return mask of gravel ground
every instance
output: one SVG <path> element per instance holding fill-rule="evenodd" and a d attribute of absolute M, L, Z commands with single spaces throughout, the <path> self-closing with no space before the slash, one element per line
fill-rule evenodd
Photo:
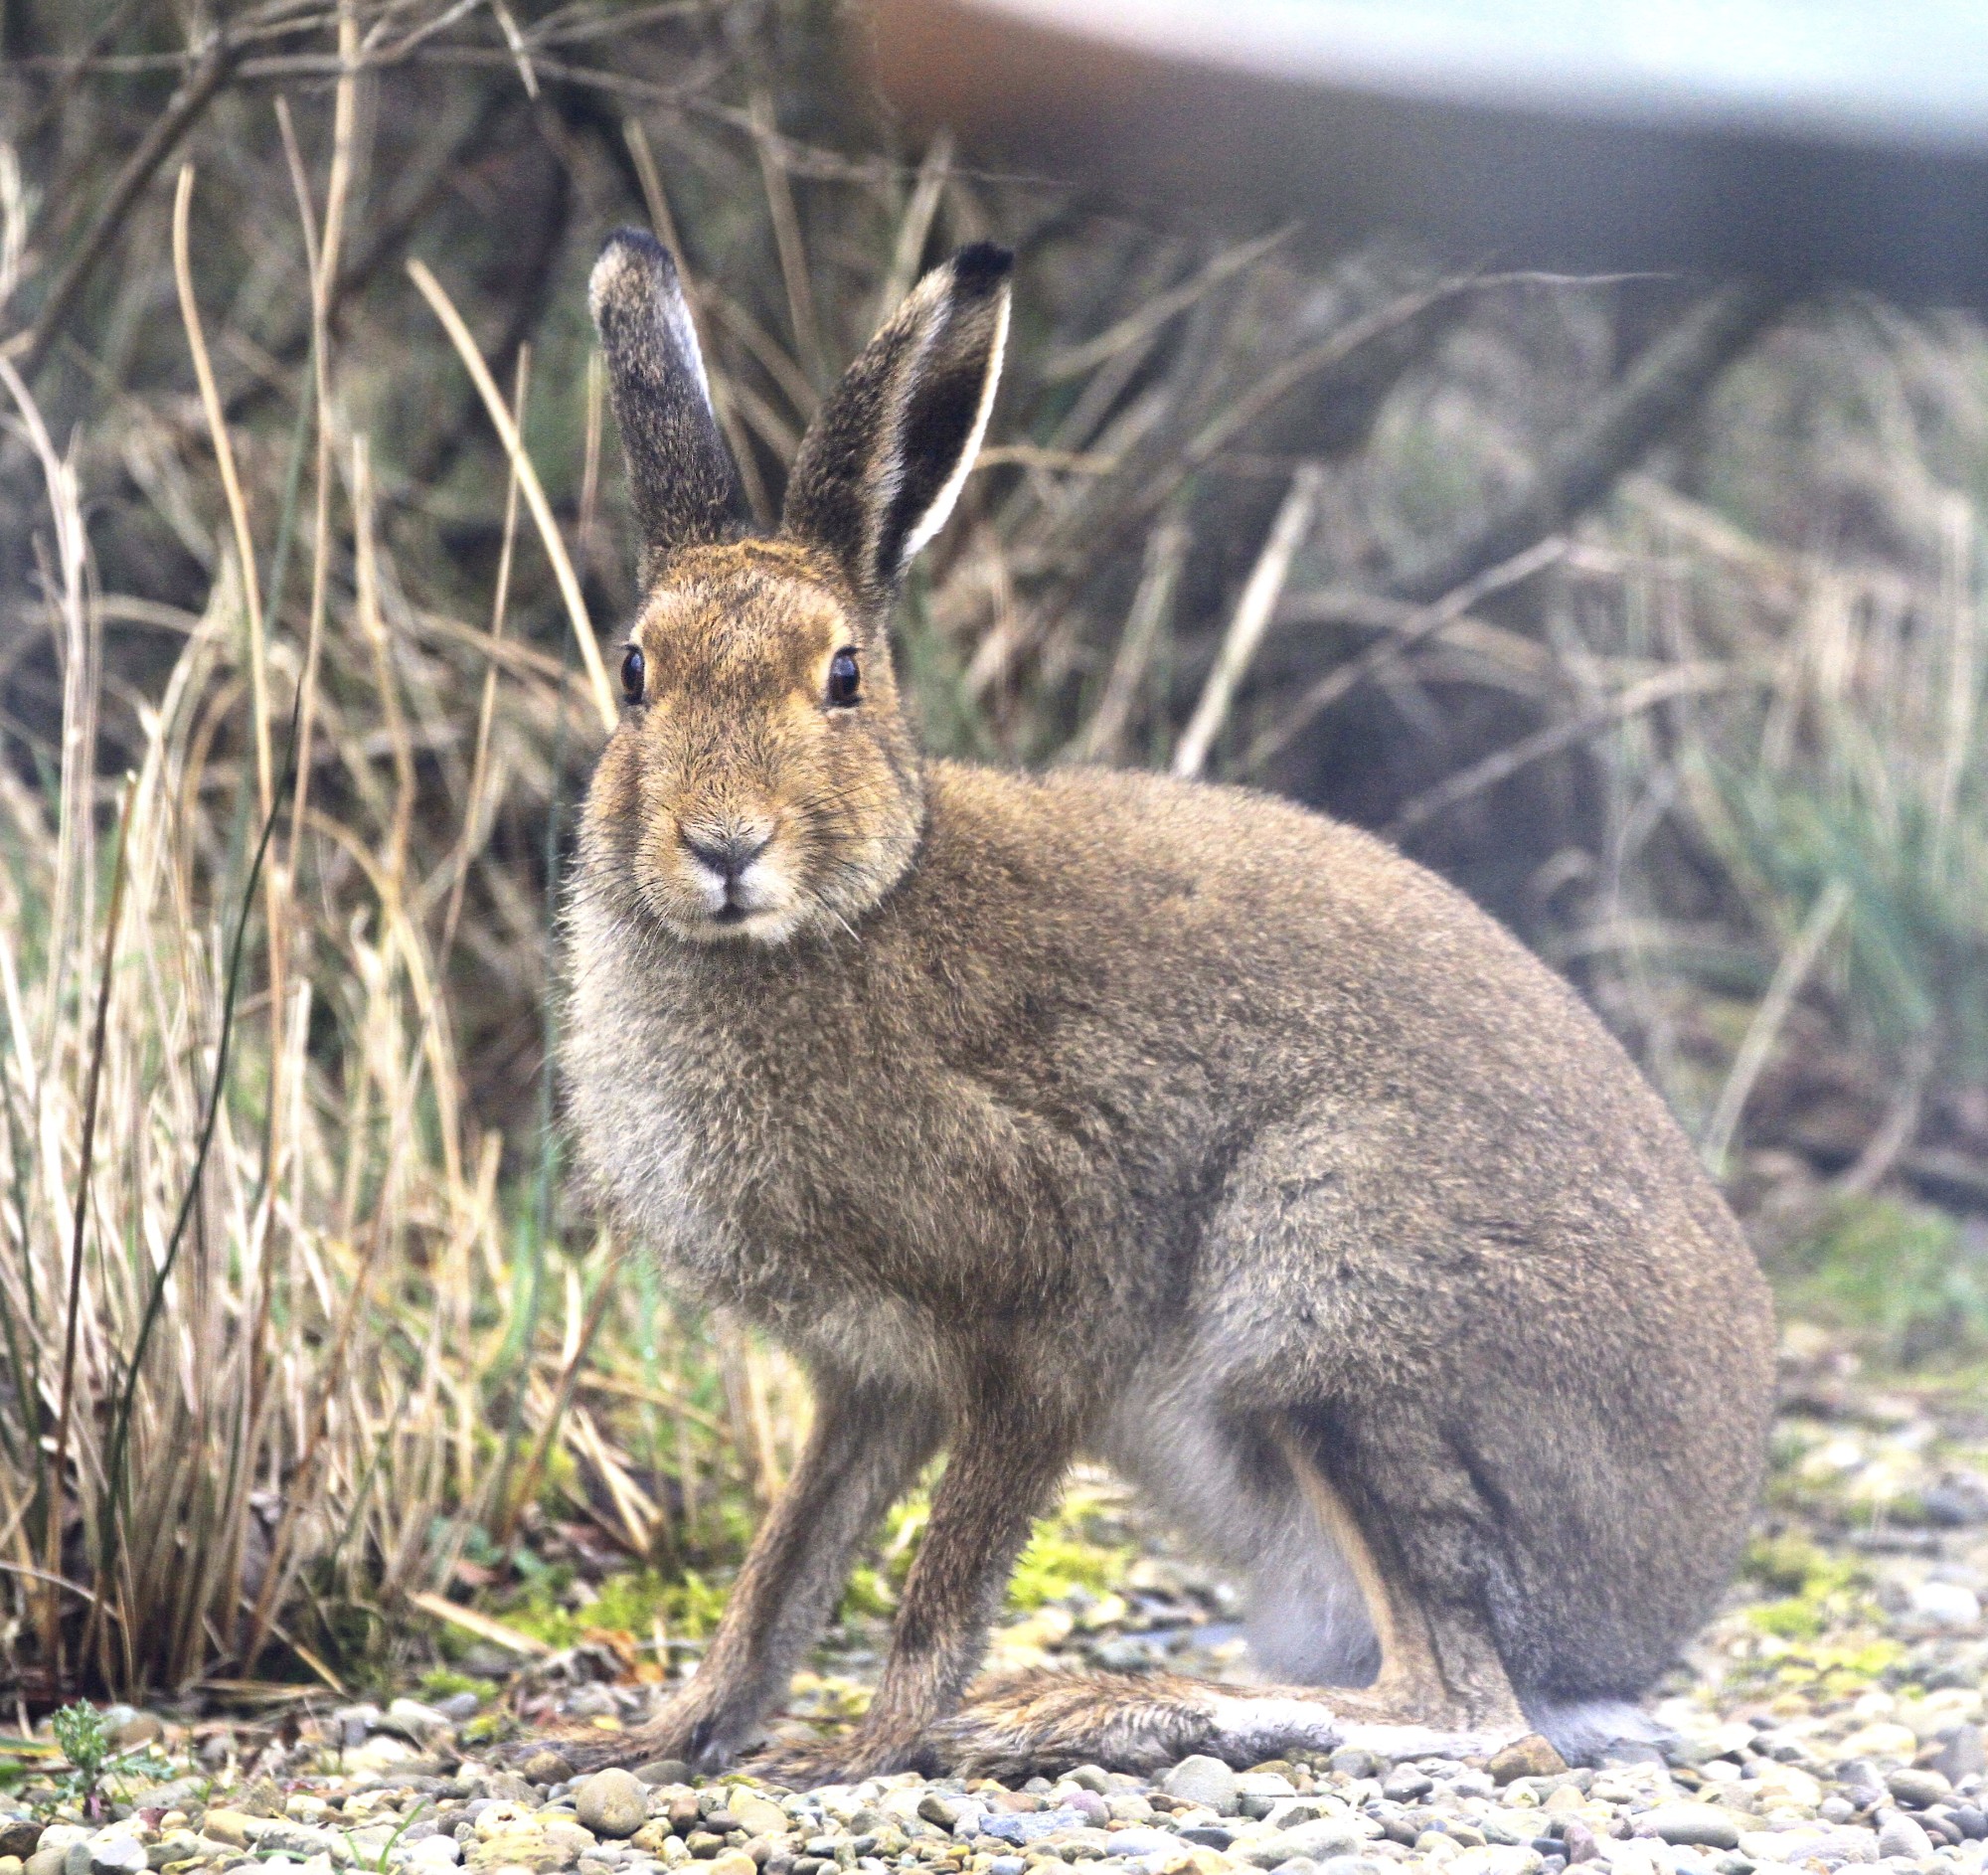
<path fill-rule="evenodd" d="M 1861 1865 L 1981 1872 L 1988 1857 L 1981 1691 L 1988 1655 L 1979 1596 L 1988 1589 L 1988 1415 L 1977 1393 L 1880 1392 L 1858 1384 L 1842 1360 L 1794 1335 L 1768 1508 L 1733 1599 L 1653 1704 L 1675 1736 L 1663 1759 L 1569 1771 L 1517 1752 L 1483 1764 L 1428 1759 L 1391 1764 L 1358 1751 L 1243 1770 L 1194 1758 L 1153 1782 L 1091 1769 L 1022 1787 L 902 1777 L 794 1793 L 736 1775 L 692 1783 L 670 1763 L 573 1781 L 553 1750 L 506 1769 L 474 1697 L 296 1713 L 271 1729 L 215 1719 L 186 1726 L 115 1708 L 106 1717 L 124 1745 L 154 1740 L 149 1769 L 109 1783 L 89 1813 L 40 1770 L 0 1794 L 0 1875 L 98 1875 L 293 1868 L 306 1875 L 350 1869 L 653 1875 L 701 1861 L 700 1875 L 1056 1874 L 1091 1862 L 1101 1875 L 1390 1875 L 1391 1866 L 1445 1875 L 1529 1875 L 1596 1861 L 1611 1875 L 1776 1875 Z M 1244 1671 L 1232 1592 L 1151 1540 L 1118 1594 L 1069 1596 L 1001 1632 L 994 1664 L 1166 1665 L 1236 1679 Z M 534 1722 L 560 1715 L 608 1730 L 638 1721 L 664 1689 L 620 1680 L 609 1652 L 584 1648 L 514 1683 L 509 1707 Z M 787 1724 L 845 1716 L 858 1705 L 882 1632 L 858 1625 L 802 1677 Z"/>

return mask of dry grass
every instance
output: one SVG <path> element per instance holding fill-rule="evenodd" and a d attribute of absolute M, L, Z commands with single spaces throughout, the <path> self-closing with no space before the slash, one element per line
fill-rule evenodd
<path fill-rule="evenodd" d="M 1017 334 L 994 446 L 905 604 L 900 649 L 934 748 L 1004 762 L 1144 762 L 1280 787 L 1387 829 L 1483 896 L 1594 995 L 1751 1202 L 1830 1179 L 1988 1204 L 1988 788 L 1974 716 L 1985 668 L 1976 519 L 1988 478 L 1988 341 L 1972 321 L 1811 307 L 1776 332 L 1598 513 L 1505 557 L 1431 604 L 1401 598 L 1412 570 L 1501 508 L 1678 302 L 1675 287 L 1453 278 L 1404 250 L 1318 259 L 1287 235 L 1227 242 L 1143 226 L 915 148 L 837 90 L 806 8 L 511 5 L 505 15 L 423 1 L 270 4 L 235 12 L 229 70 L 158 169 L 101 228 L 189 59 L 161 13 L 85 46 L 83 23 L 29 10 L 0 156 L 0 310 L 25 333 L 76 256 L 101 250 L 39 358 L 12 350 L 0 436 L 0 1607 L 25 1697 L 71 1685 L 178 1689 L 390 1671 L 428 1644 L 416 1598 L 547 1591 L 546 1565 L 720 1567 L 788 1460 L 805 1406 L 793 1376 L 742 1333 L 688 1316 L 564 1198 L 551 1076 L 557 879 L 601 718 L 597 636 L 630 602 L 626 504 L 582 318 L 583 268 L 613 221 L 647 218 L 685 256 L 724 422 L 763 516 L 822 389 L 924 263 L 988 233 L 1021 248 Z"/>

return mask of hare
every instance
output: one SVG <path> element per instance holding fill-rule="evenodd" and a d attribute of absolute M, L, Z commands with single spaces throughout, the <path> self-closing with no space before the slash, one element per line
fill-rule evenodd
<path fill-rule="evenodd" d="M 569 1750 L 589 1764 L 673 1756 L 710 1768 L 747 1749 L 827 1619 L 865 1535 L 939 1449 L 948 1454 L 872 1707 L 839 1745 L 776 1763 L 789 1781 L 942 1767 L 1008 1774 L 1090 1762 L 1141 1771 L 1202 1751 L 1239 1763 L 1350 1741 L 1484 1752 L 1537 1729 L 1573 1758 L 1638 1734 L 1633 1702 L 1703 1618 L 1728 1573 L 1760 1477 L 1772 1372 L 1770 1301 L 1744 1240 L 1662 1104 L 1575 994 L 1461 895 L 1368 834 L 1241 788 L 1082 768 L 1035 776 L 924 759 L 893 671 L 888 615 L 908 564 L 951 510 L 988 425 L 1009 317 L 1009 256 L 973 245 L 921 280 L 825 401 L 798 449 L 776 533 L 752 533 L 713 415 L 695 332 L 669 255 L 644 234 L 613 235 L 589 287 L 644 540 L 644 595 L 619 664 L 626 709 L 591 777 L 570 905 L 566 1090 L 583 1174 L 619 1226 L 699 1295 L 757 1322 L 803 1363 L 818 1405 L 805 1455 L 757 1534 L 702 1667 L 650 1726 Z M 1017 1552 L 1077 1453 L 1104 1458 L 1251 1588 L 1255 1658 L 1280 1686 L 1049 1674 L 994 1686 L 960 1710 Z"/>

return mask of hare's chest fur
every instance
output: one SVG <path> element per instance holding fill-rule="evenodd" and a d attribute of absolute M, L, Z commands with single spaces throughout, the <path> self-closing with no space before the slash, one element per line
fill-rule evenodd
<path fill-rule="evenodd" d="M 810 1346 L 844 1366 L 882 1366 L 902 1377 L 936 1371 L 941 1297 L 926 1291 L 933 1247 L 949 1233 L 943 1203 L 907 1171 L 944 1152 L 948 1119 L 928 1097 L 881 1106 L 861 1076 L 823 1066 L 849 1038 L 809 1030 L 805 1010 L 707 998 L 701 976 L 708 959 L 663 957 L 599 941 L 613 927 L 583 905 L 576 914 L 577 956 L 564 1057 L 569 1113 L 585 1172 L 630 1235 L 708 1302 L 736 1306 L 790 1342 Z"/>

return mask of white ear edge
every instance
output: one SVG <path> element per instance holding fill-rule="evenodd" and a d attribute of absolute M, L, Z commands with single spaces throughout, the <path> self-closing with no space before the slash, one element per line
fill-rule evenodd
<path fill-rule="evenodd" d="M 1004 281 L 1001 288 L 994 336 L 973 425 L 953 469 L 921 517 L 909 532 L 899 568 L 906 567 L 940 530 L 951 513 L 979 451 L 990 419 L 1002 367 L 1009 324 L 1012 290 Z"/>
<path fill-rule="evenodd" d="M 681 283 L 676 281 L 664 297 L 663 316 L 680 355 L 691 369 L 700 395 L 708 408 L 715 408 L 696 329 Z"/>

